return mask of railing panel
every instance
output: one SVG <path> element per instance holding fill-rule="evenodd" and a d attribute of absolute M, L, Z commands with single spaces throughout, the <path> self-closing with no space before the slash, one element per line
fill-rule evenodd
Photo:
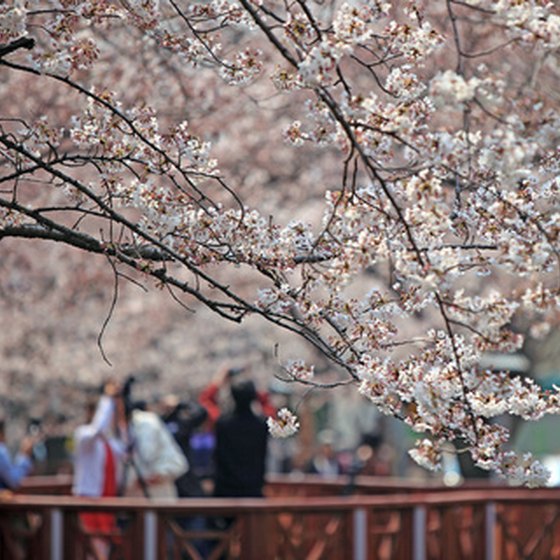
<path fill-rule="evenodd" d="M 388 504 L 387 508 L 377 508 L 369 512 L 368 521 L 368 547 L 369 557 L 381 560 L 408 560 L 412 558 L 412 549 L 413 535 L 412 522 L 413 508 L 392 507 Z"/>
<path fill-rule="evenodd" d="M 194 560 L 204 557 L 251 560 L 272 560 L 280 558 L 284 560 L 338 560 L 342 558 L 353 558 L 353 512 L 351 508 L 340 511 L 323 511 L 299 509 L 291 512 L 289 507 L 283 512 L 242 511 L 236 515 L 226 515 L 222 517 L 210 516 L 206 517 L 206 529 L 187 529 L 189 519 L 200 519 L 200 516 L 195 516 L 160 514 L 160 521 L 164 527 L 167 557 L 179 559 L 183 553 Z"/>
<path fill-rule="evenodd" d="M 503 560 L 514 560 L 527 558 L 533 560 L 560 560 L 560 503 L 544 503 L 542 504 L 498 504 L 497 509 L 497 537 L 498 559 Z"/>
<path fill-rule="evenodd" d="M 63 512 L 63 559 L 84 560 L 95 558 L 104 558 L 108 556 L 113 560 L 128 560 L 144 558 L 148 560 L 156 560 L 157 553 L 153 554 L 151 558 L 144 553 L 144 544 L 146 532 L 143 522 L 148 512 L 131 512 L 124 510 L 119 511 L 102 509 L 104 504 L 100 503 L 98 507 L 91 509 L 85 515 L 103 516 L 111 518 L 113 522 L 111 528 L 101 528 L 93 529 L 84 525 L 83 515 L 76 509 Z M 154 539 L 154 546 L 157 546 L 157 535 Z"/>
<path fill-rule="evenodd" d="M 159 554 L 173 560 L 180 560 L 186 557 L 192 560 L 215 560 L 225 558 L 229 559 L 240 558 L 243 526 L 247 514 L 220 516 L 215 513 L 206 515 L 199 513 L 191 513 L 185 511 L 174 513 L 160 512 L 158 516 Z M 265 530 L 265 525 L 262 520 L 258 527 L 261 532 Z"/>
<path fill-rule="evenodd" d="M 0 510 L 0 560 L 18 560 L 30 558 L 38 560 L 48 559 L 48 555 L 50 539 L 50 516 L 44 511 L 35 513 L 31 511 L 25 511 L 14 513 Z"/>
<path fill-rule="evenodd" d="M 287 513 L 275 515 L 277 542 L 275 555 L 270 558 L 286 558 L 286 560 L 296 560 L 302 558 L 310 560 L 315 559 L 322 559 L 353 558 L 352 524 L 351 512 L 336 512 L 320 514 L 313 512 L 299 512 L 297 513 Z"/>
<path fill-rule="evenodd" d="M 486 515 L 485 504 L 464 504 L 440 507 L 433 507 L 428 510 L 427 537 L 427 560 L 476 560 L 485 558 L 486 550 L 486 527 L 485 523 Z"/>

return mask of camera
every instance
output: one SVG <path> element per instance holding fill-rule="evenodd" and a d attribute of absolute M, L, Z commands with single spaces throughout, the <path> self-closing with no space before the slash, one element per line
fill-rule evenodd
<path fill-rule="evenodd" d="M 228 370 L 227 374 L 229 378 L 235 377 L 244 372 L 246 368 L 244 367 L 233 367 Z"/>
<path fill-rule="evenodd" d="M 29 435 L 36 436 L 40 434 L 41 432 L 41 426 L 42 424 L 40 419 L 35 418 L 31 418 L 29 421 L 27 428 L 27 432 Z"/>
<path fill-rule="evenodd" d="M 130 413 L 134 408 L 134 404 L 132 400 L 132 386 L 136 381 L 136 379 L 133 375 L 129 375 L 125 380 L 122 387 L 121 393 L 126 413 Z"/>

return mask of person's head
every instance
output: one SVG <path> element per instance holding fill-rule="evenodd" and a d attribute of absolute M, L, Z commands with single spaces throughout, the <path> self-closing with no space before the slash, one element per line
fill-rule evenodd
<path fill-rule="evenodd" d="M 150 410 L 150 407 L 148 401 L 144 399 L 139 399 L 132 402 L 130 407 L 132 411 L 133 411 L 137 410 L 146 412 L 146 411 Z"/>
<path fill-rule="evenodd" d="M 240 380 L 232 383 L 231 386 L 231 393 L 236 409 L 249 409 L 251 404 L 256 398 L 257 394 L 255 385 L 252 380 Z"/>
<path fill-rule="evenodd" d="M 167 394 L 157 400 L 156 406 L 156 410 L 160 416 L 164 417 L 168 417 L 172 415 L 177 414 L 182 410 L 186 408 L 186 402 L 180 400 L 180 398 L 175 394 Z"/>

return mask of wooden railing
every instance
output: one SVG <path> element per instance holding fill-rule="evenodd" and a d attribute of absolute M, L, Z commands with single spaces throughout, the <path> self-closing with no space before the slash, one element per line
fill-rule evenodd
<path fill-rule="evenodd" d="M 265 494 L 270 497 L 287 496 L 312 496 L 371 495 L 400 494 L 434 492 L 447 492 L 456 491 L 457 487 L 444 486 L 437 479 L 431 480 L 416 480 L 393 477 L 382 477 L 360 476 L 351 479 L 347 476 L 324 478 L 319 475 L 268 475 Z M 24 479 L 23 484 L 19 492 L 28 495 L 71 495 L 72 475 L 57 475 L 55 476 L 34 476 Z M 474 480 L 463 483 L 459 489 L 480 490 L 499 487 L 496 483 L 489 483 L 484 480 L 478 482 Z"/>
<path fill-rule="evenodd" d="M 170 502 L 119 498 L 100 501 L 57 495 L 16 495 L 0 503 L 0 536 L 2 540 L 1 559 L 63 560 L 91 558 L 92 543 L 98 536 L 111 542 L 111 558 L 133 560 L 193 559 L 294 560 L 384 559 L 401 560 L 560 560 L 560 489 L 529 490 L 512 488 L 456 489 L 432 488 L 422 491 L 415 485 L 400 484 L 407 492 L 379 495 L 325 496 L 326 489 L 341 491 L 346 485 L 309 480 L 291 484 L 296 496 L 280 496 L 263 499 L 189 499 Z M 88 534 L 81 526 L 79 513 L 102 511 L 117 516 L 120 529 L 113 535 Z M 286 482 L 276 481 L 268 489 L 275 487 L 281 494 L 288 491 Z M 362 482 L 371 489 L 377 483 L 371 480 Z M 382 489 L 387 485 L 377 481 Z"/>

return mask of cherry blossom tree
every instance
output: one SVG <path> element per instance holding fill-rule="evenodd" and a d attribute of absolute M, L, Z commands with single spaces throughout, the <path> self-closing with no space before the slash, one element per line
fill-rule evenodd
<path fill-rule="evenodd" d="M 535 486 L 546 482 L 547 472 L 533 457 L 507 451 L 508 431 L 494 417 L 508 414 L 530 421 L 560 411 L 559 391 L 545 392 L 533 380 L 478 367 L 483 352 L 515 352 L 523 343 L 522 332 L 541 337 L 558 323 L 559 288 L 558 133 L 560 122 L 555 84 L 559 75 L 560 9 L 542 0 L 323 1 L 229 0 L 10 0 L 0 6 L 0 239 L 22 238 L 62 243 L 104 258 L 116 281 L 148 277 L 184 306 L 192 297 L 225 319 L 238 323 L 255 314 L 309 342 L 336 365 L 341 377 L 334 384 L 353 384 L 385 414 L 396 416 L 423 436 L 411 454 L 420 464 L 437 469 L 444 441 L 460 439 L 478 466 Z M 297 359 L 285 365 L 285 379 L 322 386 L 311 365 Z M 299 421 L 285 408 L 269 422 L 273 435 L 291 435 Z"/>

